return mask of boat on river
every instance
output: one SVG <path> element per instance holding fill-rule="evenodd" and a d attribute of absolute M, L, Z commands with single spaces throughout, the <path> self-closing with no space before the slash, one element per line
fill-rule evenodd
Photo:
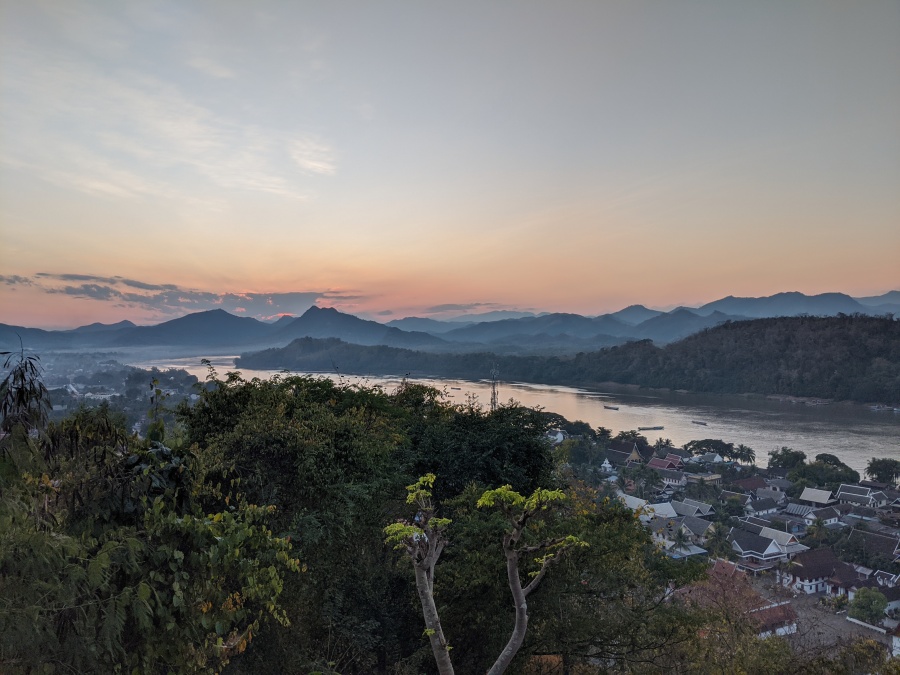
<path fill-rule="evenodd" d="M 619 410 L 619 407 L 617 406 L 604 405 L 603 407 L 606 409 L 611 410 Z"/>
<path fill-rule="evenodd" d="M 638 431 L 651 431 L 662 430 L 665 428 L 662 426 L 648 426 L 646 427 L 638 427 Z"/>
<path fill-rule="evenodd" d="M 707 426 L 707 422 L 704 421 L 692 420 L 692 424 L 700 425 L 703 426 Z"/>

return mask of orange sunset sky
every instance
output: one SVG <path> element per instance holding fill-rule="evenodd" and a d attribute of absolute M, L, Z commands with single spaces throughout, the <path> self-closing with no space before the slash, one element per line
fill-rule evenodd
<path fill-rule="evenodd" d="M 701 304 L 727 295 L 758 296 L 784 291 L 875 295 L 900 287 L 900 3 L 893 0 L 759 2 L 651 1 L 545 2 L 99 2 L 3 0 L 0 22 L 0 323 L 55 328 L 126 319 L 149 324 L 215 306 L 256 318 L 300 313 L 314 303 L 381 320 L 413 315 L 439 317 L 501 309 L 599 314 L 637 303 L 658 308 Z"/>

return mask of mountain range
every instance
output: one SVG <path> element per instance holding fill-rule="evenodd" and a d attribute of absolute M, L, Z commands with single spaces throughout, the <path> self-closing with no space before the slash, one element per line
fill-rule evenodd
<path fill-rule="evenodd" d="M 567 313 L 532 314 L 495 312 L 461 316 L 449 321 L 412 317 L 381 323 L 356 317 L 331 308 L 312 307 L 299 317 L 284 317 L 271 324 L 217 310 L 195 313 L 151 326 L 138 326 L 128 320 L 113 324 L 92 324 L 71 330 L 53 331 L 0 324 L 0 350 L 18 349 L 21 344 L 32 350 L 71 350 L 168 347 L 190 355 L 199 350 L 216 350 L 221 353 L 286 345 L 297 338 L 337 338 L 356 345 L 395 347 L 433 352 L 460 353 L 490 351 L 500 354 L 573 354 L 647 338 L 658 344 L 666 344 L 729 321 L 782 316 L 834 316 L 840 314 L 882 315 L 900 313 L 900 290 L 879 296 L 855 299 L 839 292 L 810 296 L 799 293 L 782 293 L 762 298 L 739 298 L 730 296 L 695 308 L 680 307 L 665 313 L 636 304 L 613 313 L 593 317 Z"/>

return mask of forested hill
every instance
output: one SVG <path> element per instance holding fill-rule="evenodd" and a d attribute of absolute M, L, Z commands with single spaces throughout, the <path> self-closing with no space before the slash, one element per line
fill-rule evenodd
<path fill-rule="evenodd" d="M 498 363 L 503 379 L 540 383 L 589 386 L 603 381 L 706 392 L 774 394 L 900 404 L 900 322 L 889 318 L 857 315 L 832 317 L 788 317 L 729 322 L 660 348 L 645 340 L 568 358 L 548 357 L 499 357 L 492 354 L 432 354 L 386 347 L 362 347 L 335 340 L 297 339 L 286 347 L 245 355 L 236 363 L 240 367 L 378 374 L 402 374 L 481 379 L 487 377 L 493 363 Z"/>

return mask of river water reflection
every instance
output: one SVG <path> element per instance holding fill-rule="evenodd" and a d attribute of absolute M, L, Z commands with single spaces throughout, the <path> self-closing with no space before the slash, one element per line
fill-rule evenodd
<path fill-rule="evenodd" d="M 572 420 L 582 420 L 592 425 L 610 428 L 614 433 L 645 427 L 664 427 L 641 432 L 652 442 L 660 437 L 669 439 L 676 445 L 703 438 L 716 438 L 753 447 L 760 466 L 765 466 L 767 452 L 785 446 L 804 451 L 810 461 L 819 453 L 832 453 L 861 473 L 871 457 L 900 458 L 900 413 L 873 411 L 862 405 L 838 404 L 816 406 L 752 397 L 664 392 L 617 386 L 595 391 L 558 386 L 500 382 L 499 397 L 502 402 L 511 399 L 530 407 L 538 406 Z M 416 378 L 420 382 L 445 390 L 451 402 L 464 404 L 467 396 L 475 396 L 484 407 L 490 403 L 490 383 L 445 379 Z M 183 368 L 203 380 L 208 372 L 198 357 L 132 363 L 138 367 Z M 400 383 L 402 378 L 386 376 L 371 377 L 339 376 L 346 382 L 381 386 L 390 391 Z M 214 357 L 209 359 L 220 375 L 235 369 L 233 357 Z M 244 378 L 267 378 L 281 371 L 242 369 Z M 335 374 L 315 374 L 340 379 Z M 619 407 L 613 411 L 605 406 Z"/>

